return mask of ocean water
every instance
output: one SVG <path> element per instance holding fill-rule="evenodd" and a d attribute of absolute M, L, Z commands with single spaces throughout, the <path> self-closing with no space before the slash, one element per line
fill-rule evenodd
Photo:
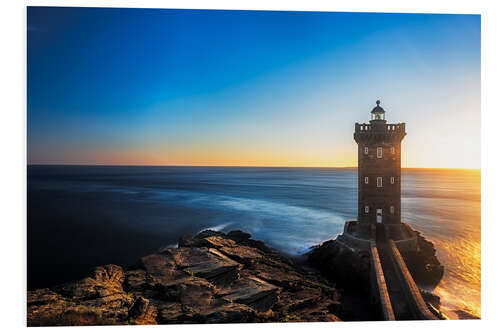
<path fill-rule="evenodd" d="M 179 237 L 184 234 L 193 234 L 206 229 L 226 231 L 240 229 L 284 252 L 294 255 L 306 252 L 311 246 L 335 237 L 342 232 L 344 221 L 357 218 L 357 170 L 349 168 L 262 168 L 240 167 L 141 167 L 77 166 L 28 166 L 28 289 L 45 287 L 79 278 L 96 265 L 111 263 L 122 265 L 132 265 L 139 257 L 167 246 L 175 246 Z M 436 245 L 438 257 L 445 267 L 445 276 L 434 292 L 441 296 L 443 309 L 451 318 L 456 318 L 453 311 L 461 308 L 480 316 L 480 225 L 480 171 L 408 169 L 402 172 L 402 200 L 403 220 L 419 231 Z"/>

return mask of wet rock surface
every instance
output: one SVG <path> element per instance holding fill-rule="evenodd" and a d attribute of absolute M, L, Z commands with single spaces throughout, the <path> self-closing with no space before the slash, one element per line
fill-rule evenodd
<path fill-rule="evenodd" d="M 251 239 L 251 235 L 241 231 L 233 231 L 226 234 L 214 231 L 205 231 L 193 237 L 181 237 L 178 248 L 173 248 L 141 258 L 136 265 L 127 269 L 114 265 L 97 266 L 85 279 L 50 288 L 27 291 L 27 320 L 29 326 L 86 325 L 198 323 L 231 323 L 297 321 L 338 321 L 341 314 L 345 312 L 337 289 L 313 269 L 296 263 L 259 241 Z"/>

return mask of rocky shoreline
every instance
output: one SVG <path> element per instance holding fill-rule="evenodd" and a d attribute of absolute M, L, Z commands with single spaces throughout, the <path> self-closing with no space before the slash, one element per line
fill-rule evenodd
<path fill-rule="evenodd" d="M 193 237 L 181 237 L 177 248 L 169 248 L 141 258 L 135 266 L 125 268 L 115 265 L 97 266 L 89 275 L 81 280 L 49 288 L 27 291 L 27 326 L 91 325 L 162 324 L 201 323 L 244 323 L 300 321 L 304 322 L 366 320 L 380 320 L 374 305 L 370 303 L 369 260 L 366 253 L 350 251 L 333 239 L 314 248 L 302 258 L 291 258 L 267 246 L 263 242 L 252 239 L 250 234 L 240 231 L 225 233 L 207 230 Z M 424 284 L 439 281 L 442 276 L 442 268 L 436 258 L 433 245 L 419 235 L 422 249 L 416 256 L 404 258 Z M 422 293 L 428 305 L 439 313 L 439 297 L 429 293 Z"/>
<path fill-rule="evenodd" d="M 228 233 L 205 231 L 193 237 L 181 237 L 178 248 L 173 248 L 143 257 L 136 265 L 125 269 L 116 265 L 97 266 L 85 279 L 50 288 L 27 291 L 27 326 L 148 324 L 277 322 L 300 321 L 339 321 L 342 314 L 341 295 L 334 285 L 305 264 L 300 265 L 259 241 L 251 239 L 249 234 L 239 231 L 233 231 Z"/>

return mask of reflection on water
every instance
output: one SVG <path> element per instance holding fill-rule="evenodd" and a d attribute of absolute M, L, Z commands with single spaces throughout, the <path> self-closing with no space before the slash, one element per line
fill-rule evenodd
<path fill-rule="evenodd" d="M 457 318 L 452 309 L 466 309 L 475 315 L 480 317 L 481 305 L 481 194 L 480 188 L 481 178 L 480 171 L 470 170 L 406 170 L 403 174 L 403 186 L 402 201 L 403 219 L 422 233 L 436 245 L 438 258 L 445 267 L 445 276 L 435 291 L 441 298 L 443 309 L 449 317 Z"/>
<path fill-rule="evenodd" d="M 100 264 L 111 263 L 130 266 L 139 257 L 161 247 L 175 244 L 181 235 L 194 233 L 207 228 L 225 231 L 241 229 L 281 250 L 292 254 L 303 253 L 312 245 L 335 237 L 342 232 L 344 221 L 357 218 L 357 170 L 346 168 L 243 168 L 221 167 L 81 167 L 29 166 L 28 171 L 28 289 L 39 288 L 79 278 L 87 269 Z M 408 169 L 402 172 L 402 218 L 435 244 L 438 257 L 445 267 L 445 276 L 434 292 L 439 293 L 446 315 L 455 317 L 452 310 L 467 309 L 475 315 L 480 315 L 480 234 L 481 220 L 480 171 Z"/>

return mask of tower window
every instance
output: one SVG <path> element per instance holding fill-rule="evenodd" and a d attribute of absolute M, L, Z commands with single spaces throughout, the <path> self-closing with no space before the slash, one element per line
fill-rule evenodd
<path fill-rule="evenodd" d="M 364 183 L 367 184 L 369 183 L 369 177 L 364 177 Z"/>
<path fill-rule="evenodd" d="M 382 147 L 377 147 L 377 158 L 382 158 Z"/>
<path fill-rule="evenodd" d="M 390 179 L 391 184 L 394 184 L 395 180 L 394 176 L 393 178 L 392 176 Z"/>
<path fill-rule="evenodd" d="M 382 177 L 377 177 L 377 187 L 382 187 Z"/>
<path fill-rule="evenodd" d="M 367 155 L 368 153 L 368 147 L 364 147 L 364 154 Z"/>
<path fill-rule="evenodd" d="M 391 147 L 391 154 L 395 154 L 395 148 L 393 147 Z"/>
<path fill-rule="evenodd" d="M 390 213 L 393 214 L 394 214 L 394 206 L 390 206 Z"/>
<path fill-rule="evenodd" d="M 367 205 L 365 205 L 365 213 L 369 213 L 369 206 Z"/>

